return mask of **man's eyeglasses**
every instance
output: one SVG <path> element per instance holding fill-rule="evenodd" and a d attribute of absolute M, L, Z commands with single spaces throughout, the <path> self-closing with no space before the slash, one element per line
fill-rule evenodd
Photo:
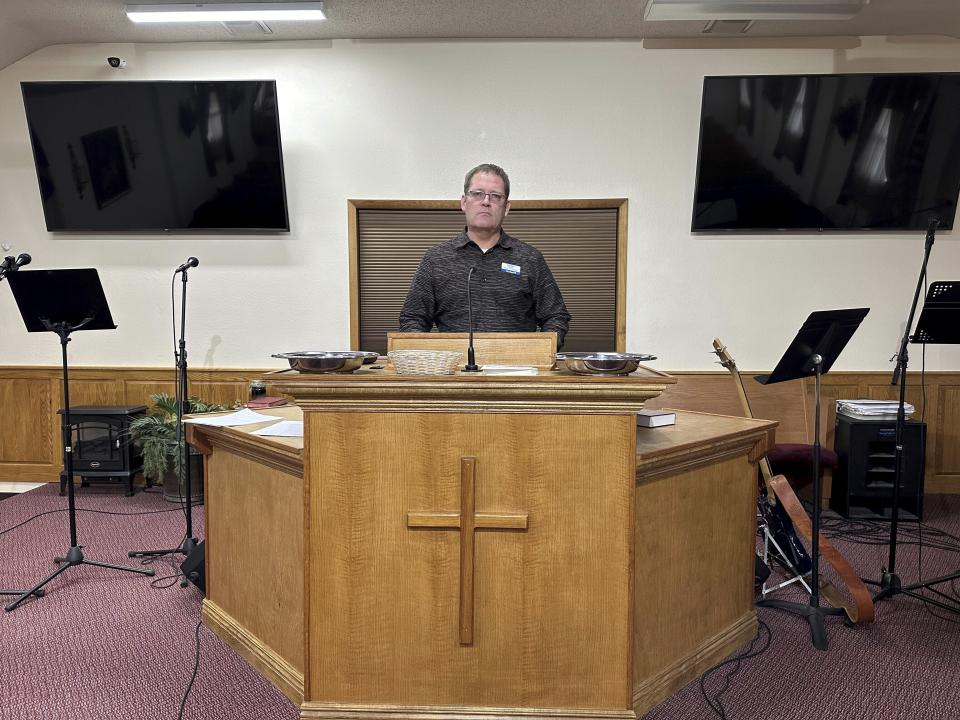
<path fill-rule="evenodd" d="M 466 195 L 472 202 L 482 202 L 488 197 L 490 203 L 496 205 L 502 204 L 506 198 L 503 194 L 495 192 L 486 192 L 479 190 L 471 190 L 466 193 Z"/>

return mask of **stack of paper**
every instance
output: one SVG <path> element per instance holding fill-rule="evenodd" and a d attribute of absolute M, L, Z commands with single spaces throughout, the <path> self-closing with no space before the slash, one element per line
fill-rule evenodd
<path fill-rule="evenodd" d="M 274 416 L 261 414 L 245 408 L 226 415 L 221 414 L 201 415 L 192 418 L 184 419 L 185 423 L 218 427 L 226 427 L 239 426 L 253 424 L 268 421 L 281 419 Z"/>
<path fill-rule="evenodd" d="M 887 420 L 896 419 L 899 405 L 898 401 L 874 400 L 862 400 L 837 400 L 837 413 L 858 419 L 881 420 Z M 915 409 L 913 405 L 905 402 L 904 407 L 905 416 L 909 417 L 914 413 Z"/>
<path fill-rule="evenodd" d="M 286 437 L 304 437 L 303 421 L 284 420 L 280 422 L 270 426 L 253 431 L 252 435 L 263 436 Z"/>
<path fill-rule="evenodd" d="M 483 365 L 481 369 L 483 374 L 494 375 L 538 375 L 538 369 L 533 366 L 494 365 Z"/>

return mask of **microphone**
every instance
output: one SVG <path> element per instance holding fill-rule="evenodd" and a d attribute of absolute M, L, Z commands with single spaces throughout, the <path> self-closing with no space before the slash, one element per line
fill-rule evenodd
<path fill-rule="evenodd" d="M 940 222 L 940 218 L 933 216 L 928 219 L 928 227 L 926 237 L 926 243 L 932 243 L 934 239 L 936 231 Z"/>
<path fill-rule="evenodd" d="M 0 279 L 13 272 L 17 271 L 21 266 L 29 264 L 33 259 L 28 253 L 22 253 L 15 258 L 14 256 L 5 256 L 0 264 Z"/>
<path fill-rule="evenodd" d="M 469 327 L 467 362 L 463 369 L 464 372 L 479 372 L 480 368 L 475 361 L 475 353 L 473 341 L 473 333 L 474 329 L 472 311 L 471 279 L 476 267 L 471 267 L 468 273 L 467 280 L 468 319 Z"/>
<path fill-rule="evenodd" d="M 198 266 L 199 262 L 196 257 L 190 256 L 192 257 L 188 257 L 187 261 L 181 265 L 175 270 L 175 274 L 186 272 L 190 268 L 194 268 Z"/>

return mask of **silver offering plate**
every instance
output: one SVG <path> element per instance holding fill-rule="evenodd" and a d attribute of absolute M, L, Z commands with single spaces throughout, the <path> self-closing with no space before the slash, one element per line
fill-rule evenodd
<path fill-rule="evenodd" d="M 365 364 L 371 364 L 376 361 L 379 353 L 362 351 L 299 351 L 293 352 L 272 354 L 276 358 L 287 359 L 291 368 L 300 372 L 311 373 L 345 373 L 352 372 Z"/>
<path fill-rule="evenodd" d="M 556 358 L 560 367 L 564 367 L 574 373 L 594 375 L 624 375 L 634 372 L 641 362 L 655 360 L 656 356 L 648 354 L 601 352 L 569 352 L 565 353 L 556 353 Z"/>

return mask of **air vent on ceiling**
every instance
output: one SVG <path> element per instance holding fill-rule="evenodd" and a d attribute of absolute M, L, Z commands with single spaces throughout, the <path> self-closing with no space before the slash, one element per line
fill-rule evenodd
<path fill-rule="evenodd" d="M 221 23 L 228 32 L 232 35 L 240 37 L 261 37 L 264 35 L 274 34 L 272 30 L 264 21 L 222 21 Z"/>
<path fill-rule="evenodd" d="M 871 0 L 647 0 L 643 18 L 646 21 L 725 20 L 847 20 L 857 15 Z"/>
<path fill-rule="evenodd" d="M 754 24 L 754 20 L 709 20 L 701 31 L 703 34 L 724 35 L 735 35 L 747 33 Z"/>

